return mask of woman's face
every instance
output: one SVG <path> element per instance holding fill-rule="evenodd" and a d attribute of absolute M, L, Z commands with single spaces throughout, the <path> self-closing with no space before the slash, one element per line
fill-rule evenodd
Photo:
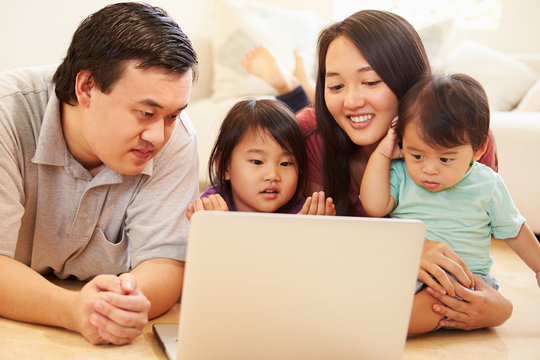
<path fill-rule="evenodd" d="M 327 107 L 334 119 L 356 145 L 371 145 L 378 142 L 386 133 L 393 119 L 397 114 L 398 100 L 396 96 L 373 69 L 356 47 L 353 42 L 343 36 L 339 36 L 330 43 L 325 60 L 326 65 L 325 84 L 324 94 Z"/>

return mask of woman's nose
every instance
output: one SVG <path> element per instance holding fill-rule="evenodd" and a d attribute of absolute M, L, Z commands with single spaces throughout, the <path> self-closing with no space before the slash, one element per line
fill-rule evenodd
<path fill-rule="evenodd" d="M 362 89 L 356 87 L 352 87 L 346 92 L 345 106 L 349 108 L 353 108 L 363 107 L 365 104 L 365 95 Z"/>

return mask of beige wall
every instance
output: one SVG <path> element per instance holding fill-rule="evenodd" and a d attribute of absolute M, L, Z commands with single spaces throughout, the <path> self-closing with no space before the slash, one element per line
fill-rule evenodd
<path fill-rule="evenodd" d="M 484 43 L 489 46 L 504 52 L 517 54 L 530 53 L 540 54 L 540 1 L 536 0 L 503 0 L 503 4 L 502 15 L 500 25 L 497 29 L 491 31 L 467 30 L 455 30 L 450 40 L 454 44 L 460 39 L 465 38 Z"/>
<path fill-rule="evenodd" d="M 0 45 L 2 49 L 0 59 L 0 71 L 16 67 L 31 66 L 59 62 L 64 55 L 72 34 L 78 24 L 84 17 L 109 3 L 116 2 L 109 0 L 94 0 L 90 1 L 74 0 L 51 0 L 45 1 L 29 0 L 2 2 L 0 14 Z M 503 16 L 500 28 L 494 31 L 455 31 L 451 38 L 453 43 L 464 37 L 483 42 L 488 45 L 506 52 L 519 53 L 540 53 L 540 22 L 537 18 L 540 13 L 540 0 L 503 0 Z M 146 0 L 154 5 L 163 7 L 177 20 L 189 36 L 204 35 L 212 19 L 206 15 L 211 8 L 212 0 Z M 333 0 L 262 0 L 268 4 L 296 9 L 311 9 L 324 16 L 332 15 Z"/>

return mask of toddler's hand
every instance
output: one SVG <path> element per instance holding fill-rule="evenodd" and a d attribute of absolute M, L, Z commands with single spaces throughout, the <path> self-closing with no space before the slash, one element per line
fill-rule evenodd
<path fill-rule="evenodd" d="M 189 203 L 186 213 L 188 220 L 191 220 L 192 215 L 196 212 L 201 210 L 222 211 L 229 211 L 228 207 L 225 201 L 220 194 L 214 194 L 202 199 L 200 198 L 195 199 L 195 205 Z"/>
<path fill-rule="evenodd" d="M 397 134 L 394 127 L 391 127 L 388 131 L 386 135 L 381 141 L 378 146 L 377 149 L 382 155 L 389 159 L 394 159 L 403 157 L 403 150 L 399 147 L 398 142 Z"/>
<path fill-rule="evenodd" d="M 332 216 L 336 215 L 335 206 L 331 197 L 326 198 L 323 190 L 319 192 L 314 192 L 311 197 L 308 197 L 305 202 L 304 205 L 298 214 L 319 215 L 323 215 Z"/>

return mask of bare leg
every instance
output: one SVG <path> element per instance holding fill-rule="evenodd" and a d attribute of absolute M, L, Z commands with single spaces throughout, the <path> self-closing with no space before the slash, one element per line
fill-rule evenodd
<path fill-rule="evenodd" d="M 304 60 L 297 49 L 294 49 L 295 64 L 295 68 L 293 74 L 293 75 L 303 87 L 310 102 L 314 105 L 315 95 L 315 85 L 312 79 L 308 73 Z"/>
<path fill-rule="evenodd" d="M 433 312 L 432 308 L 434 304 L 439 302 L 431 296 L 424 289 L 414 296 L 413 306 L 409 325 L 408 336 L 421 334 L 432 331 L 437 327 L 438 323 L 443 317 L 443 316 Z"/>
<path fill-rule="evenodd" d="M 287 75 L 285 71 L 274 55 L 269 49 L 262 45 L 256 45 L 246 53 L 241 63 L 244 68 L 251 74 L 259 77 L 276 89 L 279 95 L 287 93 L 293 90 L 299 85 L 298 80 L 292 75 Z"/>

